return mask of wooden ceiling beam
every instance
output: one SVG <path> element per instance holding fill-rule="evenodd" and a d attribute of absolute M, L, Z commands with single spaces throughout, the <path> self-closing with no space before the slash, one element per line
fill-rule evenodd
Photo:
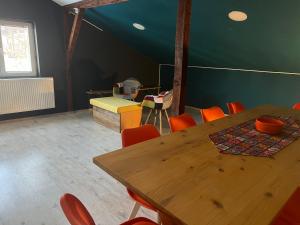
<path fill-rule="evenodd" d="M 82 1 L 77 2 L 64 6 L 67 8 L 72 9 L 74 8 L 85 9 L 98 7 L 112 4 L 116 4 L 126 2 L 129 0 L 84 0 Z"/>
<path fill-rule="evenodd" d="M 67 38 L 66 57 L 66 71 L 67 93 L 67 99 L 68 109 L 69 111 L 73 110 L 73 96 L 72 85 L 71 68 L 71 64 L 73 56 L 80 30 L 85 10 L 85 9 L 103 6 L 105 5 L 123 3 L 121 2 L 126 2 L 129 0 L 84 0 L 71 4 L 65 6 L 65 30 Z M 68 18 L 68 14 L 70 10 L 74 10 L 72 9 L 77 9 L 76 12 L 71 30 L 70 35 L 69 34 L 67 22 Z"/>
<path fill-rule="evenodd" d="M 66 52 L 66 70 L 67 90 L 67 97 L 68 109 L 69 111 L 73 110 L 73 104 L 72 81 L 70 72 L 71 64 L 73 56 L 80 30 L 82 22 L 82 19 L 84 15 L 85 10 L 83 9 L 79 9 L 77 14 L 75 14 L 72 27 L 71 30 L 68 40 Z M 68 30 L 66 26 L 65 30 Z M 64 13 L 68 13 L 67 11 Z"/>
<path fill-rule="evenodd" d="M 179 0 L 177 20 L 176 36 L 175 51 L 175 67 L 173 85 L 173 95 L 172 114 L 177 115 L 184 113 L 185 109 L 185 93 L 188 65 L 188 54 L 189 46 L 190 28 L 191 18 L 192 0 Z"/>
<path fill-rule="evenodd" d="M 67 49 L 67 55 L 69 56 L 69 60 L 71 61 L 76 44 L 79 34 L 82 22 L 82 19 L 84 15 L 85 10 L 80 8 L 77 14 L 75 14 L 71 31 L 69 38 Z"/>

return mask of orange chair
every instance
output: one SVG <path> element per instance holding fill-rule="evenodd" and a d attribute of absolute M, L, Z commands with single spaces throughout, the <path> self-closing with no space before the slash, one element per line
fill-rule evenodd
<path fill-rule="evenodd" d="M 287 202 L 272 221 L 271 225 L 299 225 L 300 223 L 300 187 L 297 188 L 297 189 L 292 195 Z"/>
<path fill-rule="evenodd" d="M 300 110 L 300 103 L 296 103 L 293 107 L 293 109 L 298 110 Z"/>
<path fill-rule="evenodd" d="M 229 114 L 236 114 L 241 112 L 245 110 L 245 108 L 243 104 L 239 102 L 230 102 L 232 103 L 227 103 L 227 107 L 228 107 Z"/>
<path fill-rule="evenodd" d="M 158 131 L 154 126 L 150 124 L 148 124 L 141 126 L 141 127 L 129 129 L 124 129 L 121 134 L 122 138 L 122 146 L 125 147 L 126 147 L 142 142 L 159 137 L 160 137 L 160 133 Z"/>
<path fill-rule="evenodd" d="M 213 106 L 213 107 L 205 109 L 200 109 L 200 111 L 202 118 L 203 122 L 209 122 L 225 117 L 225 115 L 223 111 L 220 107 L 216 106 Z"/>
<path fill-rule="evenodd" d="M 126 147 L 139 143 L 152 139 L 159 137 L 160 137 L 160 133 L 158 131 L 153 125 L 147 124 L 137 128 L 127 129 L 123 130 L 121 134 L 122 140 L 122 147 Z M 135 202 L 135 203 L 129 217 L 129 219 L 136 217 L 137 213 L 141 206 L 152 210 L 157 211 L 153 206 L 131 191 L 131 190 L 127 189 L 128 193 L 130 196 Z"/>
<path fill-rule="evenodd" d="M 195 121 L 191 115 L 185 113 L 185 114 L 180 115 L 178 116 L 170 117 L 169 120 L 170 125 L 172 133 L 173 132 L 180 131 L 186 129 L 190 127 L 195 126 L 197 125 Z"/>
<path fill-rule="evenodd" d="M 62 196 L 60 200 L 60 204 L 66 217 L 71 225 L 96 225 L 93 219 L 88 211 L 81 201 L 78 198 L 71 194 L 67 193 Z M 158 224 L 150 220 L 145 218 L 139 217 L 121 224 L 122 225 L 158 225 Z"/>

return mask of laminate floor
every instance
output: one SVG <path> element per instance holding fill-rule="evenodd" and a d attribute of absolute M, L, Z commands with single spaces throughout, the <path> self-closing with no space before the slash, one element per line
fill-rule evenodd
<path fill-rule="evenodd" d="M 63 214 L 59 204 L 59 199 L 62 194 L 67 192 L 72 193 L 79 197 L 88 208 L 98 225 L 116 225 L 126 220 L 130 212 L 133 202 L 128 196 L 126 190 L 123 186 L 92 163 L 92 157 L 117 149 L 121 147 L 120 134 L 105 128 L 94 122 L 88 110 L 16 120 L 0 122 L 0 225 L 67 225 L 68 223 Z M 156 214 L 145 209 L 138 214 L 156 220 Z"/>
<path fill-rule="evenodd" d="M 105 128 L 93 121 L 88 111 L 77 111 L 79 112 L 52 115 L 5 122 L 0 122 L 0 225 L 67 225 L 68 223 L 61 210 L 59 203 L 60 196 L 66 192 L 73 193 L 81 199 L 90 211 L 98 225 L 115 225 L 125 220 L 129 214 L 133 203 L 129 197 L 124 187 L 92 163 L 93 157 L 121 147 L 120 134 Z M 156 219 L 155 214 L 144 209 L 141 215 Z"/>

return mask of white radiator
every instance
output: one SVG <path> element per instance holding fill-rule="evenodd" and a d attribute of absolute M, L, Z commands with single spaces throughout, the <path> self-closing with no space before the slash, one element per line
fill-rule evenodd
<path fill-rule="evenodd" d="M 54 87 L 53 78 L 19 78 L 15 79 L 0 79 L 0 115 L 5 114 L 22 112 L 46 109 L 55 108 L 55 104 Z"/>

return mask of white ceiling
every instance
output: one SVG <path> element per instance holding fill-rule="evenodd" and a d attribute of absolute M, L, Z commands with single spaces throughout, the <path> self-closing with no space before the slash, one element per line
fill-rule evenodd
<path fill-rule="evenodd" d="M 62 6 L 70 4 L 76 2 L 81 1 L 79 0 L 51 0 Z"/>

